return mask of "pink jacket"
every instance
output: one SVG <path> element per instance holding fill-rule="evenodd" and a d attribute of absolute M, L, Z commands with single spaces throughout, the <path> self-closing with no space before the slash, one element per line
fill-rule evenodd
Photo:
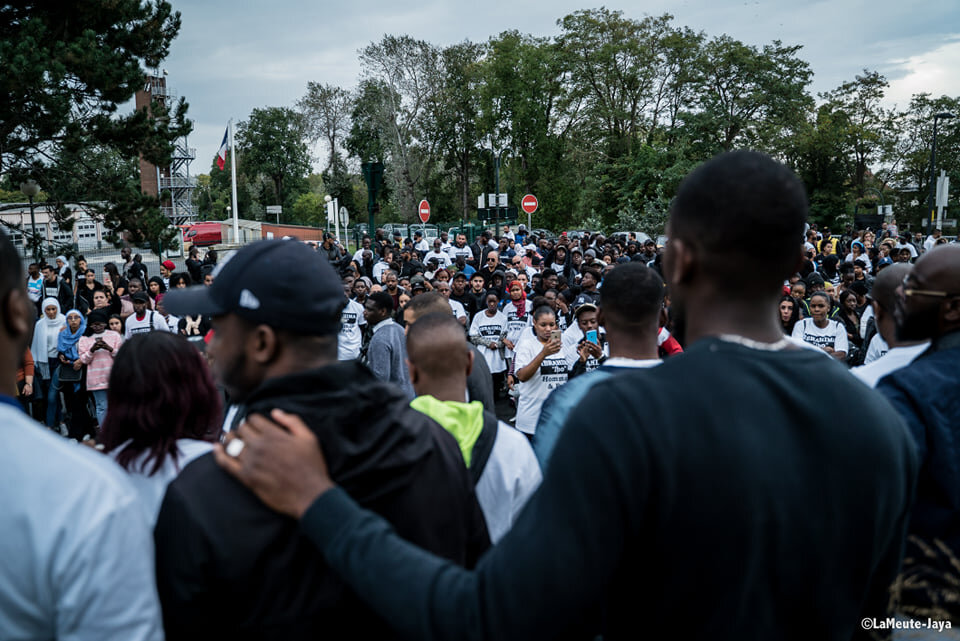
<path fill-rule="evenodd" d="M 115 356 L 123 341 L 122 335 L 110 330 L 105 330 L 102 335 L 80 338 L 78 348 L 80 360 L 87 365 L 87 373 L 86 386 L 89 391 L 108 389 L 109 378 Z M 102 337 L 105 343 L 109 345 L 113 351 L 102 349 L 91 352 L 92 347 L 98 337 Z"/>

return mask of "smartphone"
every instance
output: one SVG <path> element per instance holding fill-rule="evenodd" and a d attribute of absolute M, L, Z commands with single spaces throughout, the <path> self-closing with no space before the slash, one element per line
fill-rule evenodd
<path fill-rule="evenodd" d="M 560 330 L 552 330 L 551 332 L 550 339 L 551 341 L 560 340 L 562 339 L 562 331 Z"/>
<path fill-rule="evenodd" d="M 598 334 L 598 330 L 590 330 L 586 332 L 586 340 L 599 346 Z"/>

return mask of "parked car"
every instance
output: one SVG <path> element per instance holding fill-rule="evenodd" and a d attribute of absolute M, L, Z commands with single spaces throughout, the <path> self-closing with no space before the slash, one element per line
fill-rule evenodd
<path fill-rule="evenodd" d="M 637 244 L 640 245 L 644 244 L 648 240 L 650 240 L 650 236 L 643 232 L 639 231 L 619 231 L 621 232 L 616 232 L 610 235 L 607 240 L 614 241 L 620 240 L 625 243 L 630 242 L 631 235 L 633 235 Z"/>
<path fill-rule="evenodd" d="M 222 224 L 219 222 L 199 222 L 181 226 L 184 250 L 188 250 L 192 246 L 198 246 L 198 247 L 215 245 L 222 242 Z"/>
<path fill-rule="evenodd" d="M 554 240 L 558 237 L 555 233 L 547 229 L 539 228 L 531 230 L 531 235 L 536 235 L 539 239 L 544 240 Z"/>
<path fill-rule="evenodd" d="M 439 237 L 439 230 L 437 226 L 432 224 L 418 224 L 409 225 L 408 229 L 410 238 L 417 231 L 422 231 L 424 238 L 428 243 L 432 243 L 432 240 Z"/>

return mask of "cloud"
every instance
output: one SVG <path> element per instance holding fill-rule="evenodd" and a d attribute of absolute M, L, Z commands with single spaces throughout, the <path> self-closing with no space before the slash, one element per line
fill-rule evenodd
<path fill-rule="evenodd" d="M 170 71 L 169 85 L 190 103 L 189 117 L 197 123 L 189 144 L 197 147 L 199 160 L 191 170 L 205 172 L 219 145 L 227 118 L 245 120 L 254 107 L 291 106 L 305 93 L 308 81 L 354 88 L 360 74 L 358 50 L 388 34 L 413 36 L 443 46 L 469 39 L 480 43 L 508 29 L 547 38 L 560 32 L 555 21 L 579 9 L 602 5 L 578 0 L 492 0 L 483 4 L 449 0 L 427 0 L 417 3 L 398 3 L 393 0 L 369 0 L 365 3 L 319 3 L 312 0 L 276 0 L 269 2 L 211 0 L 197 1 L 175 0 L 173 5 L 183 13 L 183 27 L 164 66 Z M 960 74 L 951 75 L 950 70 L 960 68 L 960 3 L 955 0 L 926 0 L 922 12 L 912 3 L 880 3 L 870 0 L 630 0 L 609 6 L 634 19 L 666 13 L 675 15 L 674 24 L 705 32 L 710 38 L 725 34 L 758 47 L 777 39 L 788 45 L 803 45 L 797 56 L 809 62 L 815 75 L 809 89 L 814 95 L 834 88 L 868 68 L 885 74 L 892 83 L 887 97 L 904 108 L 913 92 L 960 95 Z"/>
<path fill-rule="evenodd" d="M 956 71 L 960 66 L 960 34 L 955 34 L 931 50 L 902 59 L 890 61 L 888 77 L 890 85 L 886 93 L 886 99 L 889 103 L 897 105 L 901 108 L 906 108 L 912 96 L 919 93 L 929 93 L 935 97 L 946 95 L 954 97 L 960 96 L 960 76 Z"/>

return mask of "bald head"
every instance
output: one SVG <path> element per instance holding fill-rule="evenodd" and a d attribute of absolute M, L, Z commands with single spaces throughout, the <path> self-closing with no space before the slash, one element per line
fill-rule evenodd
<path fill-rule="evenodd" d="M 960 294 L 960 245 L 947 244 L 936 246 L 922 256 L 914 266 L 913 277 L 923 288 Z"/>
<path fill-rule="evenodd" d="M 960 329 L 960 245 L 943 245 L 931 249 L 918 260 L 904 282 L 904 288 L 897 298 L 894 313 L 896 321 L 896 337 L 900 342 L 936 339 Z"/>
<path fill-rule="evenodd" d="M 405 309 L 404 316 L 405 323 L 409 326 L 413 325 L 421 317 L 435 313 L 440 314 L 444 313 L 448 314 L 452 314 L 452 309 L 447 299 L 437 292 L 428 292 L 412 298 Z"/>
<path fill-rule="evenodd" d="M 447 312 L 427 314 L 418 318 L 416 323 L 407 328 L 407 352 L 412 382 L 417 395 L 431 395 L 440 400 L 464 402 L 468 374 L 472 367 L 473 355 L 465 338 L 463 328 L 447 308 Z"/>
<path fill-rule="evenodd" d="M 881 307 L 892 312 L 895 306 L 897 298 L 897 289 L 901 284 L 905 276 L 911 271 L 912 267 L 910 264 L 898 263 L 887 267 L 878 274 L 875 280 L 871 293 L 871 297 Z"/>

